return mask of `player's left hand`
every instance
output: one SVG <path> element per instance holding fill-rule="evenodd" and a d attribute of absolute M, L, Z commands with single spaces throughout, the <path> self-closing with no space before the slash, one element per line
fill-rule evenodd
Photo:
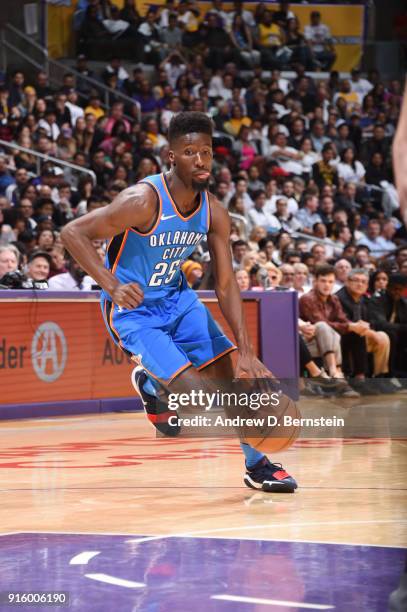
<path fill-rule="evenodd" d="M 248 378 L 255 379 L 270 378 L 274 379 L 276 378 L 270 370 L 252 353 L 239 353 L 235 373 L 235 378 Z"/>

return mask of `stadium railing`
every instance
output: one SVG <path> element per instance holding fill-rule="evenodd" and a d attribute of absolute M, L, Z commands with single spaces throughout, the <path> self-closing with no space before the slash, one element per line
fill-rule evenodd
<path fill-rule="evenodd" d="M 41 160 L 54 163 L 54 164 L 68 168 L 70 172 L 64 177 L 72 182 L 73 182 L 73 173 L 75 172 L 89 175 L 92 179 L 94 185 L 96 185 L 96 175 L 92 170 L 60 159 L 55 157 L 44 154 L 11 142 L 0 139 L 0 148 L 5 148 L 11 150 L 17 150 L 21 152 L 28 153 L 36 158 L 37 168 L 37 174 L 40 175 Z"/>

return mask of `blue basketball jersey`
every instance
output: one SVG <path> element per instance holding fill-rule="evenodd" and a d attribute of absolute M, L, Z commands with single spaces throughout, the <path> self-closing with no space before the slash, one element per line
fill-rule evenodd
<path fill-rule="evenodd" d="M 209 229 L 210 215 L 207 192 L 201 192 L 195 209 L 185 216 L 178 210 L 172 197 L 164 173 L 147 177 L 140 182 L 148 185 L 157 194 L 158 212 L 152 228 L 144 233 L 135 227 L 128 228 L 122 233 L 112 238 L 107 247 L 105 265 L 121 283 L 137 282 L 143 290 L 145 299 L 158 299 L 164 297 L 180 286 L 183 278 L 181 266 L 207 234 Z"/>

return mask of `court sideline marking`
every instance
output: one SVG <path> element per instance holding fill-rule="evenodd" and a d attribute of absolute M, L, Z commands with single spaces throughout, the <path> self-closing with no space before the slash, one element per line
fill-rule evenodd
<path fill-rule="evenodd" d="M 320 604 L 302 603 L 289 601 L 265 599 L 261 598 L 250 597 L 223 594 L 211 596 L 211 599 L 225 601 L 246 603 L 277 606 L 284 607 L 298 608 L 316 610 L 328 610 L 335 609 L 335 606 L 324 604 Z"/>

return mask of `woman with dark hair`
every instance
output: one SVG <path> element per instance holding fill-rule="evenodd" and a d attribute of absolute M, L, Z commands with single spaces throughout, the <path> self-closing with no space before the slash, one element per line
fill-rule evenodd
<path fill-rule="evenodd" d="M 37 238 L 37 244 L 40 250 L 49 252 L 53 249 L 55 242 L 55 236 L 53 231 L 48 229 L 43 229 L 38 233 Z"/>
<path fill-rule="evenodd" d="M 314 70 L 314 64 L 310 47 L 307 45 L 303 34 L 299 31 L 300 27 L 299 21 L 297 17 L 288 19 L 287 24 L 285 46 L 289 48 L 292 52 L 292 55 L 290 59 L 290 64 L 299 63 L 303 65 L 306 70 Z"/>
<path fill-rule="evenodd" d="M 128 140 L 126 126 L 124 122 L 118 119 L 113 126 L 112 130 L 109 136 L 105 138 L 99 147 L 100 149 L 104 150 L 106 154 L 112 157 L 114 151 L 116 146 L 124 140 Z"/>
<path fill-rule="evenodd" d="M 238 155 L 240 160 L 239 167 L 243 170 L 248 170 L 253 164 L 257 164 L 261 168 L 264 162 L 264 158 L 260 156 L 255 143 L 251 138 L 251 129 L 246 125 L 242 125 L 240 129 L 236 140 L 233 147 L 233 151 Z"/>
<path fill-rule="evenodd" d="M 389 281 L 389 275 L 386 271 L 381 269 L 376 269 L 370 277 L 369 282 L 369 287 L 368 289 L 370 296 L 376 295 L 381 293 L 385 291 L 388 285 Z"/>
<path fill-rule="evenodd" d="M 387 181 L 391 182 L 391 178 L 390 173 L 385 163 L 382 153 L 378 152 L 373 153 L 367 166 L 366 173 L 366 180 L 367 184 L 375 185 L 380 186 L 381 181 Z"/>
<path fill-rule="evenodd" d="M 260 65 L 261 52 L 253 48 L 253 41 L 250 29 L 244 21 L 242 15 L 238 13 L 236 13 L 233 19 L 232 27 L 229 35 L 232 45 L 237 49 L 241 59 L 246 67 L 251 68 Z"/>
<path fill-rule="evenodd" d="M 20 195 L 20 201 L 25 198 L 29 199 L 34 206 L 36 201 L 38 197 L 38 196 L 36 188 L 33 184 L 29 183 L 28 184 L 24 186 L 21 190 Z"/>
<path fill-rule="evenodd" d="M 345 182 L 364 183 L 365 181 L 365 174 L 366 172 L 364 167 L 359 161 L 355 159 L 355 153 L 353 147 L 346 147 L 342 152 L 340 156 L 341 161 L 338 165 L 338 173 L 339 177 Z"/>
<path fill-rule="evenodd" d="M 122 181 L 126 182 L 127 185 L 128 183 L 128 170 L 127 168 L 124 164 L 120 163 L 114 168 L 114 173 L 112 178 L 112 182 L 118 181 Z"/>

